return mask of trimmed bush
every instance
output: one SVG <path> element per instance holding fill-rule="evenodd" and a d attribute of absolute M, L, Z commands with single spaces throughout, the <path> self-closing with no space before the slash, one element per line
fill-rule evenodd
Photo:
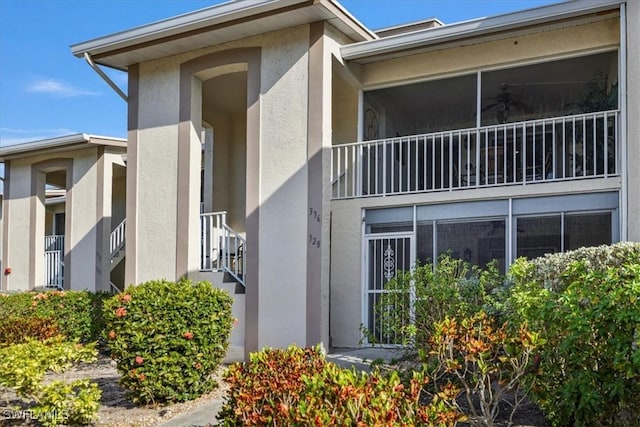
<path fill-rule="evenodd" d="M 417 372 L 404 384 L 394 371 L 384 375 L 378 372 L 370 374 L 340 368 L 333 364 L 326 362 L 319 349 L 290 347 L 286 350 L 266 349 L 259 353 L 251 354 L 249 363 L 232 365 L 224 377 L 231 387 L 219 417 L 222 426 L 304 425 L 371 426 L 375 425 L 398 426 L 404 425 L 453 426 L 464 418 L 460 413 L 447 408 L 444 401 L 436 396 L 431 403 L 421 403 L 423 386 L 429 381 L 424 375 Z"/>
<path fill-rule="evenodd" d="M 88 424 L 94 419 L 99 407 L 101 393 L 96 384 L 83 379 L 71 382 L 55 381 L 44 385 L 43 379 L 46 372 L 63 372 L 79 362 L 95 362 L 97 352 L 93 345 L 84 346 L 76 343 L 63 341 L 61 336 L 43 342 L 32 340 L 22 344 L 15 344 L 0 348 L 0 387 L 12 388 L 24 402 L 24 409 L 28 408 L 39 423 L 45 426 L 56 426 L 60 424 Z"/>
<path fill-rule="evenodd" d="M 209 282 L 194 283 L 184 279 L 177 282 L 162 280 L 152 281 L 128 288 L 124 292 L 104 302 L 105 331 L 108 347 L 121 375 L 120 383 L 129 391 L 134 402 L 170 402 L 191 400 L 209 391 L 216 385 L 211 377 L 225 355 L 232 323 L 231 311 L 232 299 L 225 291 L 213 288 Z"/>
<path fill-rule="evenodd" d="M 554 426 L 640 425 L 640 346 L 640 244 L 621 243 L 616 245 L 581 249 L 576 251 L 547 256 L 531 261 L 520 259 L 512 266 L 511 273 L 516 283 L 510 302 L 511 316 L 527 321 L 532 329 L 537 330 L 547 343 L 541 346 L 539 376 L 531 394 Z"/>
<path fill-rule="evenodd" d="M 44 317 L 26 317 L 10 316 L 5 318 L 0 319 L 0 346 L 23 343 L 31 339 L 42 341 L 60 335 L 60 330 L 55 319 Z"/>
<path fill-rule="evenodd" d="M 103 327 L 102 314 L 102 301 L 111 295 L 107 293 L 93 293 L 86 291 L 46 291 L 44 292 L 22 292 L 11 294 L 0 294 L 0 318 L 17 317 L 29 318 L 33 317 L 53 319 L 64 336 L 71 340 L 79 340 L 84 343 L 92 342 L 98 339 L 102 332 Z"/>

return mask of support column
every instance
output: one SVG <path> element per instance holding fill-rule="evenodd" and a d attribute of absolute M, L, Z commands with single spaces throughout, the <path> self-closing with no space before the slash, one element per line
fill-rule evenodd
<path fill-rule="evenodd" d="M 325 54 L 324 31 L 324 22 L 310 24 L 308 117 L 307 130 L 308 134 L 307 221 L 307 229 L 309 237 L 307 244 L 307 276 L 306 281 L 307 291 L 306 308 L 307 324 L 306 335 L 307 345 L 314 345 L 322 342 L 325 348 L 329 348 L 329 239 L 329 214 L 330 210 L 328 189 L 325 184 L 329 182 L 328 169 L 324 166 L 329 164 L 328 152 L 331 144 L 331 106 L 330 97 L 326 95 L 331 93 L 331 55 Z"/>
<path fill-rule="evenodd" d="M 622 103 L 626 102 L 627 134 L 626 178 L 627 200 L 626 216 L 627 220 L 627 240 L 640 242 L 640 192 L 638 188 L 640 184 L 640 144 L 640 102 L 640 81 L 637 77 L 640 72 L 640 27 L 638 23 L 640 19 L 640 1 L 627 1 L 626 6 L 626 52 L 622 52 L 622 56 L 626 54 L 626 91 L 623 95 Z"/>
<path fill-rule="evenodd" d="M 204 212 L 213 212 L 213 192 L 214 170 L 214 130 L 210 125 L 205 123 L 203 132 L 204 136 L 204 174 L 202 186 L 203 186 L 203 196 Z"/>
<path fill-rule="evenodd" d="M 113 166 L 109 153 L 106 153 L 104 147 L 98 148 L 97 179 L 97 188 L 96 195 L 97 199 L 96 234 L 97 238 L 96 253 L 96 290 L 109 291 L 110 287 L 110 272 L 111 268 L 110 249 L 110 237 L 112 225 L 112 200 Z"/>
<path fill-rule="evenodd" d="M 102 225 L 100 221 L 96 222 L 99 216 L 98 207 L 100 195 L 97 189 L 98 185 L 97 149 L 90 155 L 76 157 L 73 161 L 72 166 L 67 168 L 67 179 L 65 235 L 65 289 L 78 290 L 88 289 L 94 291 L 99 284 L 98 276 L 101 276 L 98 253 L 100 249 L 98 243 L 98 234 L 102 232 Z"/>

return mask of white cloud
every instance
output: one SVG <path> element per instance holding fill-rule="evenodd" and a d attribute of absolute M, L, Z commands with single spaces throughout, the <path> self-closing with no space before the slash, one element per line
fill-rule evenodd
<path fill-rule="evenodd" d="M 97 92 L 75 86 L 68 82 L 62 80 L 47 78 L 40 78 L 27 85 L 27 92 L 36 93 L 42 93 L 49 94 L 61 97 L 96 96 L 101 94 Z"/>

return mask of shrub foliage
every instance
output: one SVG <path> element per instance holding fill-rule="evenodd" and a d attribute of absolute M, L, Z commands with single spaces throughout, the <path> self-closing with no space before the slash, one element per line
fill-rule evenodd
<path fill-rule="evenodd" d="M 17 316 L 10 316 L 5 318 L 0 319 L 0 346 L 23 343 L 33 339 L 41 341 L 57 336 L 61 335 L 57 322 L 53 319 L 48 317 L 39 317 L 31 316 L 27 317 Z"/>
<path fill-rule="evenodd" d="M 176 282 L 157 280 L 130 287 L 124 292 L 106 301 L 104 305 L 105 333 L 108 345 L 121 375 L 121 384 L 129 390 L 134 402 L 160 402 L 183 401 L 195 398 L 212 389 L 215 385 L 210 375 L 219 365 L 226 352 L 232 322 L 231 311 L 232 299 L 225 291 L 213 288 L 209 282 L 193 283 L 187 279 Z"/>
<path fill-rule="evenodd" d="M 621 243 L 616 245 L 582 249 L 577 251 L 543 257 L 532 261 L 518 260 L 511 269 L 516 285 L 510 301 L 511 316 L 524 319 L 547 341 L 541 349 L 538 385 L 532 389 L 532 395 L 555 426 L 568 425 L 582 426 L 605 425 L 640 425 L 640 307 L 640 244 Z"/>
<path fill-rule="evenodd" d="M 494 320 L 481 311 L 469 317 L 463 317 L 459 320 L 452 318 L 447 318 L 435 324 L 435 329 L 429 341 L 430 347 L 429 355 L 426 360 L 429 374 L 434 379 L 429 389 L 450 401 L 454 408 L 469 415 L 469 424 L 475 425 L 493 426 L 501 406 L 511 406 L 510 420 L 512 419 L 529 388 L 535 384 L 537 369 L 536 350 L 542 342 L 538 334 L 530 331 L 524 324 L 516 331 L 510 330 L 505 322 L 502 326 L 496 325 Z M 464 399 L 463 405 L 458 397 Z"/>
<path fill-rule="evenodd" d="M 0 294 L 0 318 L 43 318 L 50 319 L 58 326 L 60 333 L 71 340 L 79 340 L 85 343 L 95 341 L 100 335 L 103 329 L 102 314 L 102 301 L 112 295 L 107 293 L 93 293 L 86 291 L 46 291 L 44 292 L 22 292 L 11 294 Z"/>
<path fill-rule="evenodd" d="M 232 365 L 225 375 L 225 379 L 231 387 L 219 417 L 223 426 L 301 425 L 336 426 L 371 426 L 375 425 L 398 426 L 405 425 L 452 426 L 464 418 L 461 414 L 448 408 L 438 396 L 429 403 L 421 403 L 423 386 L 429 381 L 422 373 L 415 372 L 407 382 L 403 383 L 397 373 L 382 374 L 378 372 L 370 374 L 343 369 L 326 361 L 319 349 L 290 347 L 286 350 L 267 349 L 251 355 L 248 363 Z"/>
<path fill-rule="evenodd" d="M 44 384 L 43 380 L 45 373 L 50 371 L 60 373 L 80 362 L 95 362 L 97 352 L 93 345 L 84 346 L 73 342 L 63 341 L 61 336 L 44 341 L 30 340 L 24 343 L 11 345 L 0 348 L 0 388 L 4 387 L 13 389 L 29 408 L 35 419 L 45 426 L 55 426 L 61 424 L 87 424 L 93 420 L 99 408 L 100 391 L 95 383 L 84 380 L 69 382 L 59 380 Z"/>
<path fill-rule="evenodd" d="M 402 344 L 425 354 L 436 323 L 448 318 L 460 318 L 470 316 L 482 310 L 495 314 L 501 303 L 501 293 L 506 281 L 498 270 L 495 263 L 489 264 L 486 269 L 471 266 L 463 260 L 453 259 L 447 255 L 442 255 L 435 266 L 431 264 L 418 265 L 408 272 L 400 272 L 385 285 L 385 293 L 381 294 L 378 304 L 374 307 L 379 324 L 379 328 L 384 336 L 396 337 L 397 344 Z M 370 343 L 376 343 L 371 333 L 365 332 Z"/>

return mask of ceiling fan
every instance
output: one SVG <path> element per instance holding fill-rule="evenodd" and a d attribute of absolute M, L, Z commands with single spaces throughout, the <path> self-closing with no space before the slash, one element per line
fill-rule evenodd
<path fill-rule="evenodd" d="M 597 74 L 593 79 L 587 80 L 544 81 L 530 82 L 515 82 L 507 83 L 505 82 L 500 84 L 500 90 L 496 96 L 487 98 L 493 102 L 483 107 L 481 112 L 495 110 L 496 118 L 498 122 L 502 124 L 507 122 L 511 113 L 515 111 L 529 114 L 533 112 L 532 107 L 521 100 L 517 99 L 510 90 L 515 87 L 535 86 L 574 85 L 586 85 L 588 90 L 590 86 L 594 86 L 607 88 L 607 77 Z"/>
<path fill-rule="evenodd" d="M 483 107 L 480 111 L 483 113 L 490 110 L 495 110 L 496 118 L 500 124 L 507 122 L 512 111 L 520 111 L 528 114 L 533 112 L 533 109 L 526 103 L 515 98 L 513 94 L 509 90 L 511 85 L 503 82 L 500 86 L 500 92 L 494 97 L 489 97 L 493 102 Z"/>

